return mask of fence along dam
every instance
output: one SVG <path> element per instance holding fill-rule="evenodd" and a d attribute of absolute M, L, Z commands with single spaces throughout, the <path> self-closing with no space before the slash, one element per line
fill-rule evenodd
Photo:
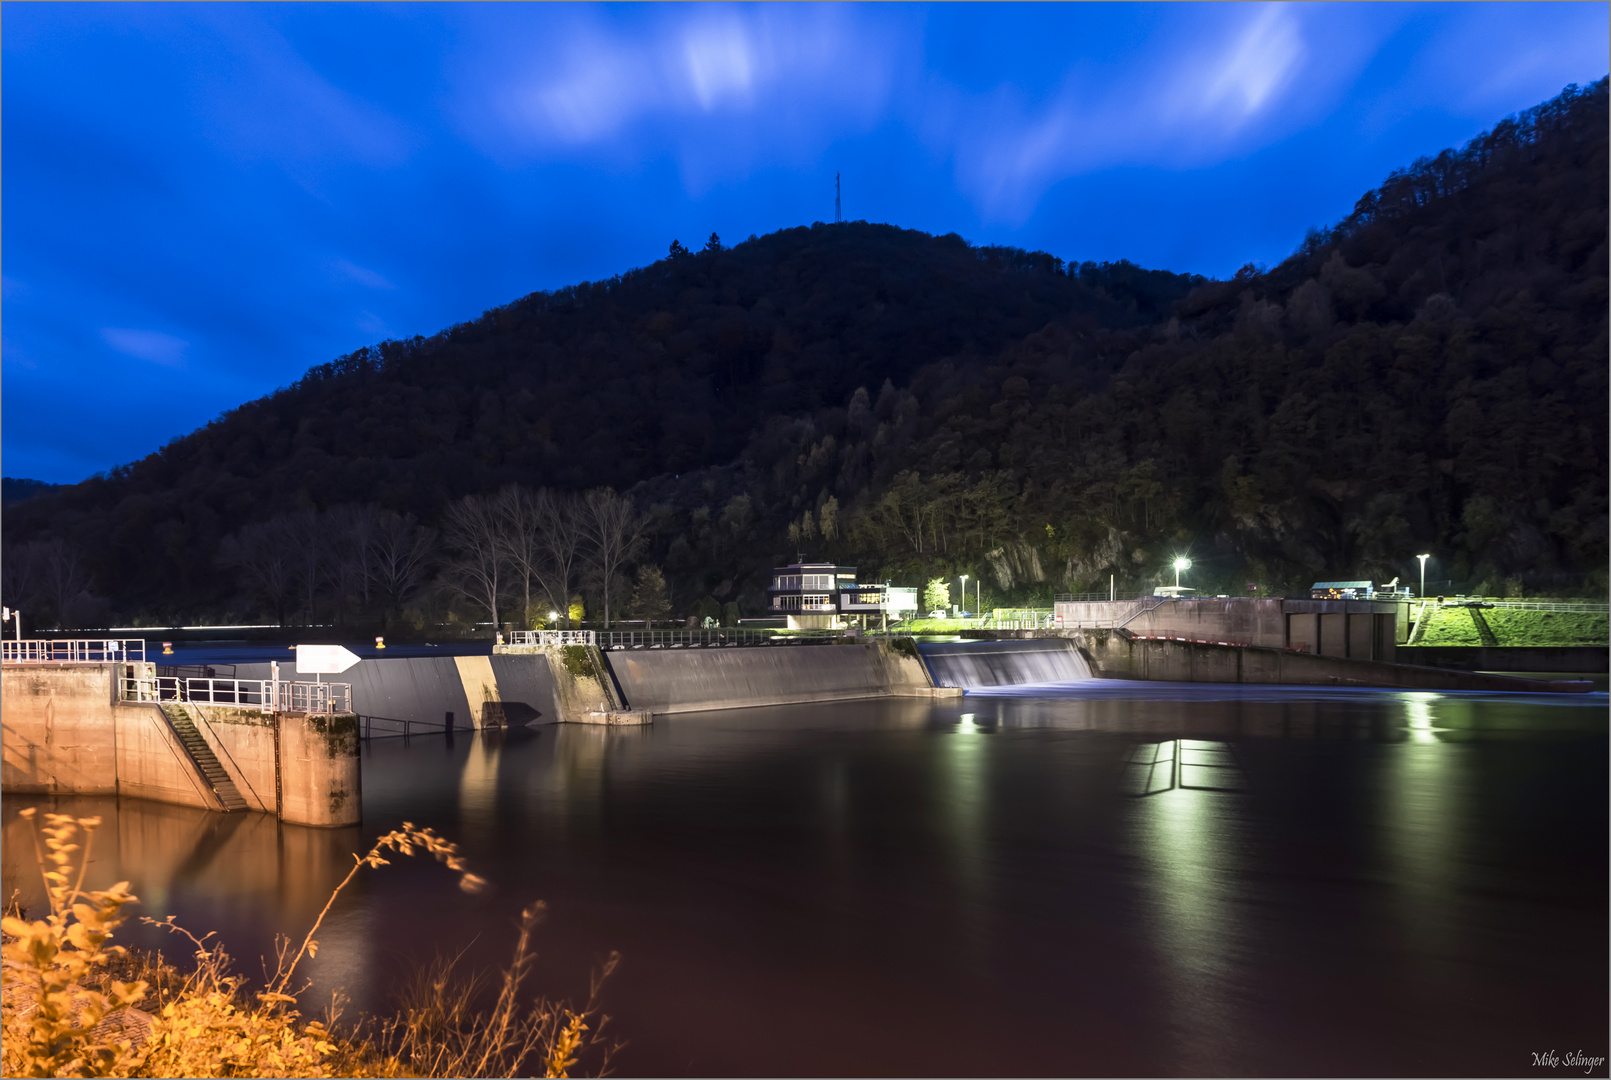
<path fill-rule="evenodd" d="M 1089 665 L 1070 640 L 1064 639 L 969 641 L 918 644 L 918 648 L 936 686 L 961 688 L 1058 684 L 1089 680 L 1094 677 Z"/>

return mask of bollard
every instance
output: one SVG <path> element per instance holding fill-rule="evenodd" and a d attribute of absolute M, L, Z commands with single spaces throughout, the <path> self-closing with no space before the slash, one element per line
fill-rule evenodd
<path fill-rule="evenodd" d="M 386 647 L 383 636 L 376 636 L 375 641 L 375 647 L 382 650 Z"/>
<path fill-rule="evenodd" d="M 172 643 L 169 641 L 164 641 L 162 644 L 162 651 L 163 655 L 173 655 Z"/>

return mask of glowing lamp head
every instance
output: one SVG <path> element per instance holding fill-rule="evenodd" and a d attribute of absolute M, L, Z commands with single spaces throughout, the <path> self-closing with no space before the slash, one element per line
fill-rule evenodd
<path fill-rule="evenodd" d="M 1177 557 L 1173 563 L 1173 568 L 1177 571 L 1184 571 L 1190 568 L 1192 564 L 1188 558 L 1182 557 Z"/>

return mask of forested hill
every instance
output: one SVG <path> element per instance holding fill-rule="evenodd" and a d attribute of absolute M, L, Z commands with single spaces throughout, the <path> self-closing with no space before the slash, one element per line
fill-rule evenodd
<path fill-rule="evenodd" d="M 135 615 L 246 613 L 256 601 L 215 563 L 224 536 L 288 508 L 375 502 L 435 522 L 449 499 L 515 482 L 573 490 L 605 483 L 629 491 L 653 522 L 645 561 L 666 567 L 677 606 L 759 605 L 760 574 L 777 556 L 802 550 L 904 581 L 968 571 L 1003 601 L 1121 580 L 1134 586 L 1155 580 L 1174 553 L 1190 553 L 1199 589 L 1288 591 L 1318 577 L 1408 577 L 1417 552 L 1434 551 L 1439 576 L 1467 589 L 1604 589 L 1607 554 L 1607 111 L 1604 79 L 1502 123 L 1467 146 L 1398 171 L 1333 229 L 1315 232 L 1283 264 L 1216 283 L 1118 264 L 1065 266 L 1055 258 L 866 224 L 803 228 L 673 257 L 613 280 L 526 298 L 432 338 L 363 349 L 112 474 L 7 509 L 6 546 L 59 540 L 77 553 L 115 609 Z M 323 602 L 339 609 L 351 601 L 332 583 Z"/>

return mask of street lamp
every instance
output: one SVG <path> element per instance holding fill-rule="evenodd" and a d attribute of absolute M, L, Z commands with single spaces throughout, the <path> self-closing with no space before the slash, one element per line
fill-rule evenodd
<path fill-rule="evenodd" d="M 1181 572 L 1190 568 L 1192 564 L 1188 558 L 1184 557 L 1177 557 L 1173 562 L 1176 578 L 1175 584 L 1176 588 L 1180 588 L 1180 576 Z"/>
<path fill-rule="evenodd" d="M 960 575 L 961 606 L 965 614 L 966 596 L 966 582 L 968 575 Z"/>
<path fill-rule="evenodd" d="M 1426 563 L 1430 556 L 1429 554 L 1421 554 L 1416 556 L 1420 563 L 1420 598 L 1424 599 L 1426 594 L 1425 585 L 1425 573 Z"/>

